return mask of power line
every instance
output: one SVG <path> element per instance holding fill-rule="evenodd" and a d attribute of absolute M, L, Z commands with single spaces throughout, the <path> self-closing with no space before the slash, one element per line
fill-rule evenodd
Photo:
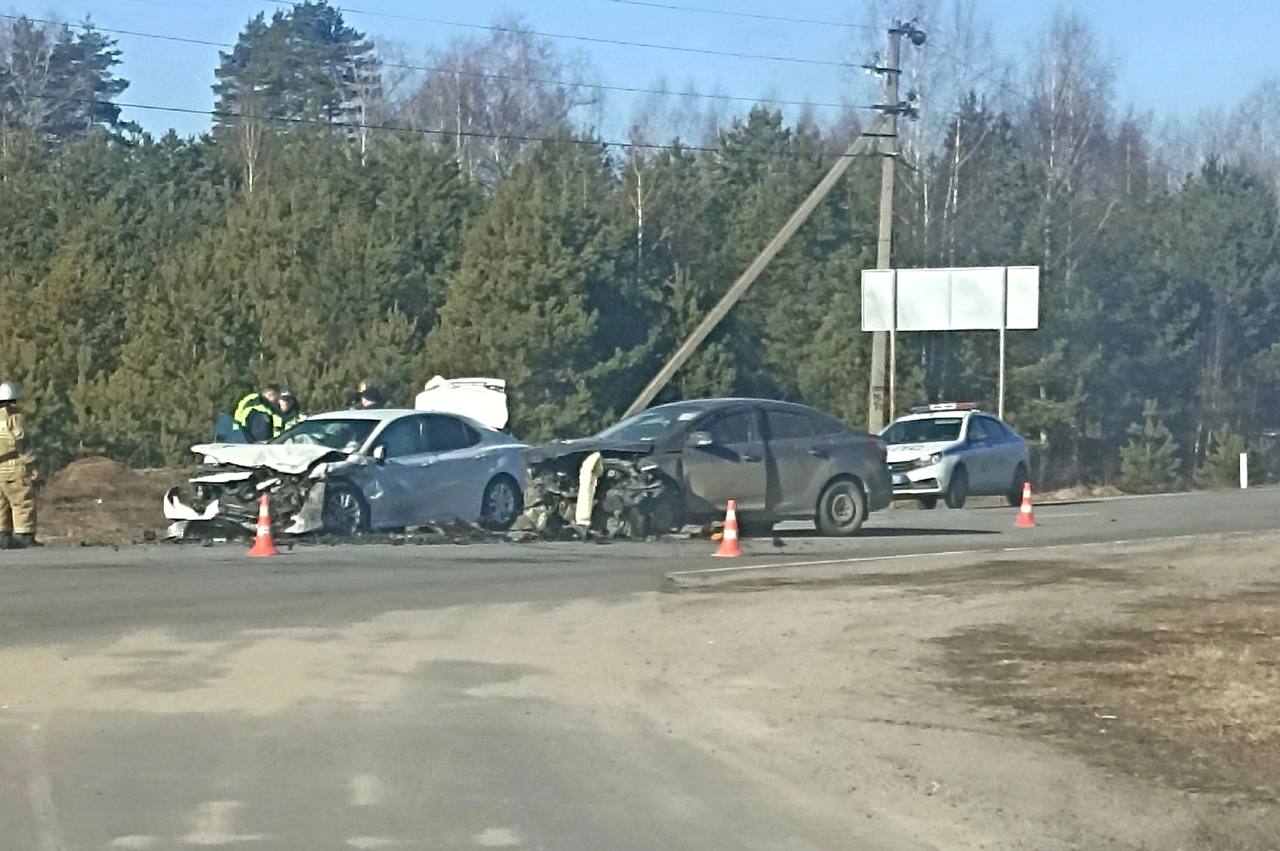
<path fill-rule="evenodd" d="M 577 87 L 631 94 L 643 94 L 749 103 L 764 103 L 788 106 L 877 111 L 875 106 L 816 101 L 808 101 L 648 88 L 490 73 L 446 67 L 395 62 L 378 59 L 379 64 L 389 68 L 518 82 L 567 87 Z M 0 13 L 0 19 L 16 20 L 23 19 L 39 24 L 70 27 L 116 35 L 214 47 L 232 49 L 235 44 L 196 38 L 105 27 L 94 24 L 69 23 Z"/>
<path fill-rule="evenodd" d="M 362 122 L 305 118 L 273 115 L 247 115 L 226 110 L 193 108 L 29 93 L 26 97 L 57 102 L 97 106 L 114 106 L 118 108 L 202 116 L 242 122 L 264 121 L 299 126 L 318 126 L 333 129 L 379 131 L 453 138 L 468 138 L 536 143 L 563 143 L 631 149 L 696 151 L 710 153 L 719 150 L 711 147 L 577 138 L 572 136 L 556 137 L 518 134 L 425 128 L 388 124 L 373 124 Z"/>
<path fill-rule="evenodd" d="M 57 102 L 96 106 L 114 106 L 119 108 L 211 117 L 240 122 L 265 121 L 297 126 L 317 126 L 332 129 L 390 132 L 448 138 L 468 138 L 533 143 L 566 144 L 641 150 L 722 153 L 719 147 L 592 139 L 569 136 L 538 136 L 534 135 L 426 128 L 389 124 L 371 124 L 363 122 L 265 115 L 256 116 L 215 109 L 203 109 L 41 94 L 29 94 L 24 97 Z M 868 132 L 858 135 L 872 137 L 880 134 Z"/>
<path fill-rule="evenodd" d="M 531 30 L 494 24 L 486 25 L 382 12 L 377 12 L 345 7 L 341 11 L 352 14 L 453 27 L 503 33 L 521 33 L 552 39 L 637 48 L 730 58 L 847 68 L 860 67 L 853 63 L 793 56 L 759 54 L 682 46 L 571 34 Z M 275 5 L 293 7 L 300 5 L 296 0 L 264 0 Z"/>
<path fill-rule="evenodd" d="M 645 0 L 601 0 L 615 4 L 649 8 L 667 11 L 676 11 L 786 23 L 838 27 L 880 32 L 884 26 L 805 18 L 801 18 L 753 13 L 740 12 L 656 2 Z"/>

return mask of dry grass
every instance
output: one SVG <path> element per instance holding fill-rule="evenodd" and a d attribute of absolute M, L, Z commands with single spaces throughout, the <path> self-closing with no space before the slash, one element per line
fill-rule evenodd
<path fill-rule="evenodd" d="M 1135 611 L 1129 624 L 1051 639 L 998 629 L 975 630 L 947 640 L 952 666 L 962 674 L 956 685 L 984 702 L 1016 708 L 1030 727 L 1118 770 L 1157 778 L 1188 789 L 1238 792 L 1255 799 L 1276 800 L 1280 795 L 1280 590 L 1219 601 L 1188 600 L 1164 601 Z"/>

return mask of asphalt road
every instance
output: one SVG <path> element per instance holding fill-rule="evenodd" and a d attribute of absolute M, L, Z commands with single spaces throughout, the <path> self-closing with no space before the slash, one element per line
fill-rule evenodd
<path fill-rule="evenodd" d="M 669 572 L 725 568 L 705 540 L 645 543 L 307 546 L 270 560 L 249 560 L 240 546 L 160 545 L 113 549 L 57 549 L 0 553 L 0 657 L 17 669 L 0 675 L 0 847 L 43 851 L 112 848 L 387 848 L 718 849 L 851 847 L 848 834 L 769 795 L 759 783 L 631 718 L 604 722 L 548 700 L 476 698 L 476 688 L 520 674 L 466 660 L 401 676 L 397 697 L 372 712 L 336 698 L 254 713 L 235 703 L 176 711 L 164 701 L 220 681 L 217 664 L 165 666 L 166 654 L 196 643 L 242 646 L 270 631 L 298 628 L 333 630 L 396 612 L 511 603 L 554 605 L 658 590 Z M 876 515 L 859 538 L 824 540 L 805 530 L 783 530 L 779 540 L 747 540 L 748 557 L 727 566 L 778 565 L 1280 529 L 1280 490 L 1264 490 L 1101 501 L 1039 507 L 1035 530 L 1015 529 L 1013 509 L 897 510 Z M 51 695 L 10 706 L 14 685 L 139 636 L 139 669 L 123 684 L 167 711 L 85 706 Z M 909 838 L 880 833 L 859 848 L 912 848 Z M 264 655 L 262 677 L 285 676 L 280 659 Z"/>

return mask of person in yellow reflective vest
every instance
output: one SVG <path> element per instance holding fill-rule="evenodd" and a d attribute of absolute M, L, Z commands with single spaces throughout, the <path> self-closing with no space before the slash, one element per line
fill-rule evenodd
<path fill-rule="evenodd" d="M 279 416 L 278 403 L 281 393 L 280 388 L 274 385 L 269 385 L 260 391 L 251 393 L 242 398 L 237 405 L 232 418 L 243 434 L 248 443 L 264 443 L 275 437 Z"/>

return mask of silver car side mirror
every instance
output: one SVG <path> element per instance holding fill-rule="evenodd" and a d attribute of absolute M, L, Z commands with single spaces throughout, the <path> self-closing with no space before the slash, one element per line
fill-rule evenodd
<path fill-rule="evenodd" d="M 703 431 L 695 431 L 690 433 L 688 440 L 688 445 L 698 448 L 705 448 L 713 445 L 714 441 L 710 433 Z"/>
<path fill-rule="evenodd" d="M 380 445 L 373 448 L 372 457 L 380 464 L 385 462 L 387 455 L 385 445 Z"/>

